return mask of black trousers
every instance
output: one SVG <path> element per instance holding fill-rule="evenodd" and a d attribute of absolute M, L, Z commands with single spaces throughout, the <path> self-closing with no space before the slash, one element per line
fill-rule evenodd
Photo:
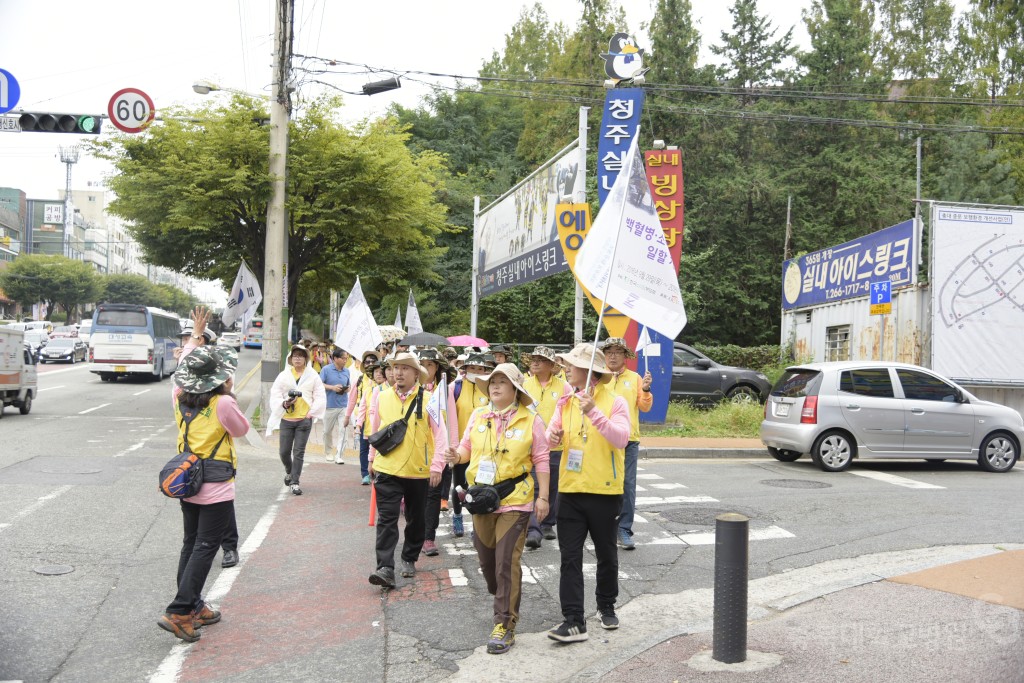
<path fill-rule="evenodd" d="M 225 534 L 222 540 L 221 545 L 224 551 L 233 550 L 237 551 L 239 539 L 234 505 L 231 507 L 230 518 L 226 528 Z"/>
<path fill-rule="evenodd" d="M 595 548 L 597 561 L 595 597 L 598 607 L 613 607 L 618 594 L 617 520 L 622 503 L 622 495 L 613 495 L 582 493 L 560 493 L 557 524 L 561 559 L 560 582 L 560 600 L 563 617 L 568 621 L 581 624 L 585 622 L 584 611 L 584 591 L 583 558 L 584 543 L 589 532 Z"/>
<path fill-rule="evenodd" d="M 398 522 L 403 498 L 405 502 L 405 517 L 406 521 L 401 559 L 411 562 L 417 562 L 425 537 L 425 510 L 429 480 L 398 477 L 378 472 L 374 485 L 376 490 L 377 511 L 376 528 L 376 546 L 377 568 L 387 567 L 394 568 L 394 554 L 399 538 Z"/>
<path fill-rule="evenodd" d="M 166 610 L 169 613 L 182 615 L 190 613 L 201 606 L 203 601 L 201 594 L 214 559 L 218 551 L 229 522 L 233 517 L 234 500 L 202 505 L 181 501 L 184 530 L 184 538 L 177 573 L 177 594 Z"/>

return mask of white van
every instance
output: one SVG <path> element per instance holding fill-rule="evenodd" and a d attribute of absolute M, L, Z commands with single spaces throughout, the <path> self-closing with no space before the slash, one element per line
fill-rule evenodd
<path fill-rule="evenodd" d="M 2 326 L 0 330 L 0 418 L 5 405 L 12 405 L 18 408 L 21 414 L 25 415 L 29 413 L 37 391 L 37 374 L 35 357 L 25 345 L 23 332 L 9 329 L 9 326 Z"/>
<path fill-rule="evenodd" d="M 78 328 L 78 336 L 88 344 L 91 335 L 93 322 L 91 318 L 82 321 Z"/>

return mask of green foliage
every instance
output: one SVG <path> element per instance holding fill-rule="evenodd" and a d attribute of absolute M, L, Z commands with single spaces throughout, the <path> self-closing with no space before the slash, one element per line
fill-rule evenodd
<path fill-rule="evenodd" d="M 732 344 L 718 345 L 697 343 L 692 345 L 698 350 L 717 362 L 721 364 L 752 369 L 761 371 L 778 365 L 782 356 L 780 346 L 767 344 L 751 347 L 742 347 Z"/>
<path fill-rule="evenodd" d="M 93 268 L 84 262 L 57 255 L 23 255 L 13 261 L 0 275 L 0 286 L 11 298 L 28 307 L 40 302 L 46 305 L 46 319 L 50 319 L 59 304 L 66 312 L 72 323 L 77 319 L 77 305 L 84 303 L 93 303 L 100 292 L 99 278 Z"/>
<path fill-rule="evenodd" d="M 49 319 L 51 323 L 55 325 L 60 324 L 64 324 L 67 320 L 67 313 L 63 312 L 55 312 L 50 315 Z"/>
<path fill-rule="evenodd" d="M 715 438 L 758 438 L 759 428 L 764 415 L 762 406 L 757 404 L 735 404 L 731 402 L 723 402 L 710 409 L 698 408 L 688 403 L 672 401 L 669 405 L 664 425 L 641 425 L 642 436 L 692 437 Z"/>
<path fill-rule="evenodd" d="M 110 303 L 123 303 L 157 307 L 177 314 L 182 317 L 187 317 L 188 313 L 198 302 L 197 298 L 169 284 L 153 284 L 146 277 L 135 274 L 110 274 L 101 277 L 102 291 L 99 300 Z"/>

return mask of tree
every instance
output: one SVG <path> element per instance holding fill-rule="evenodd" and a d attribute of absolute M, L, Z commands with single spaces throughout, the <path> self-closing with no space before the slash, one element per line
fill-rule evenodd
<path fill-rule="evenodd" d="M 12 262 L 0 275 L 0 287 L 10 296 L 24 306 L 30 306 L 40 302 L 46 305 L 46 319 L 52 315 L 58 304 L 67 312 L 67 322 L 74 322 L 78 305 L 82 303 L 92 303 L 100 292 L 98 277 L 93 269 L 86 263 L 57 255 L 24 255 Z"/>
<path fill-rule="evenodd" d="M 879 51 L 887 69 L 898 78 L 919 80 L 942 78 L 951 65 L 954 8 L 950 0 L 879 0 L 878 5 L 883 37 L 879 44 Z"/>
<path fill-rule="evenodd" d="M 145 305 L 149 305 L 152 300 L 152 285 L 146 277 L 135 274 L 110 274 L 102 277 L 102 300 L 106 302 Z"/>
<path fill-rule="evenodd" d="M 721 31 L 721 45 L 712 45 L 711 50 L 714 54 L 726 58 L 726 63 L 719 72 L 728 85 L 749 89 L 755 86 L 785 80 L 788 76 L 782 63 L 796 52 L 792 44 L 792 27 L 779 40 L 772 40 L 777 32 L 767 17 L 757 13 L 757 0 L 736 0 L 729 10 L 733 17 L 732 32 Z"/>
<path fill-rule="evenodd" d="M 945 150 L 942 174 L 937 180 L 937 199 L 950 202 L 1013 204 L 1015 197 L 1016 182 L 1010 174 L 1012 165 L 1008 162 L 1001 162 L 999 151 L 989 149 L 985 136 L 964 134 L 951 137 Z"/>

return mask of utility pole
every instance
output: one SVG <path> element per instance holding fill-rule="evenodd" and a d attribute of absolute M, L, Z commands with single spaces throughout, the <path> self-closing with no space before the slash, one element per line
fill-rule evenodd
<path fill-rule="evenodd" d="M 66 183 L 64 207 L 64 225 L 63 256 L 70 258 L 71 242 L 74 227 L 73 216 L 73 207 L 71 194 L 72 190 L 72 166 L 79 161 L 80 147 L 77 145 L 59 147 L 61 163 L 66 164 Z"/>
<path fill-rule="evenodd" d="M 268 418 L 270 389 L 281 368 L 285 354 L 288 321 L 287 294 L 288 233 L 285 200 L 289 125 L 291 105 L 290 98 L 291 62 L 293 35 L 294 0 L 278 0 L 275 4 L 275 42 L 272 87 L 269 168 L 272 186 L 272 192 L 267 212 L 264 283 L 264 318 L 261 373 L 262 416 L 265 422 Z"/>

